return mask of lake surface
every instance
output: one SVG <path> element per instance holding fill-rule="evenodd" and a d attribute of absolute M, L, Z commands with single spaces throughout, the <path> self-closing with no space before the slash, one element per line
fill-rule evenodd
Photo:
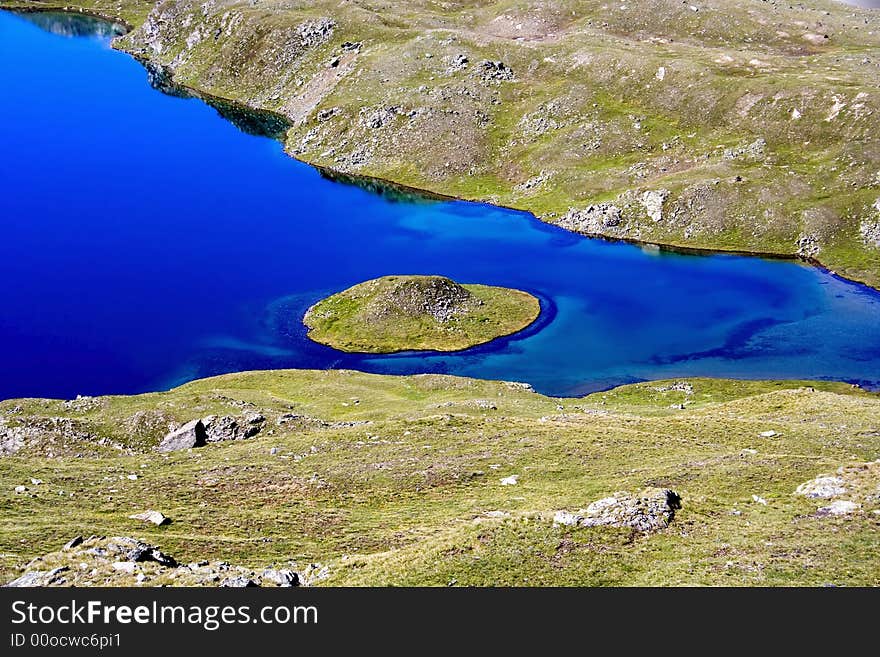
<path fill-rule="evenodd" d="M 572 395 L 639 380 L 698 375 L 751 378 L 828 378 L 880 385 L 880 294 L 805 265 L 743 257 L 660 254 L 634 246 L 587 239 L 544 224 L 525 214 L 474 203 L 401 201 L 323 178 L 315 169 L 286 157 L 277 141 L 244 133 L 201 101 L 165 95 L 150 87 L 144 69 L 127 55 L 110 50 L 106 25 L 98 36 L 84 24 L 41 16 L 42 28 L 21 17 L 0 13 L 0 216 L 0 397 L 127 393 L 166 388 L 197 377 L 247 369 L 344 367 L 383 373 L 437 372 L 528 382 L 547 394 Z M 392 274 L 444 274 L 457 280 L 521 288 L 541 296 L 545 310 L 539 323 L 519 336 L 457 354 L 347 355 L 309 341 L 300 320 L 307 307 L 323 296 L 369 278 Z"/>

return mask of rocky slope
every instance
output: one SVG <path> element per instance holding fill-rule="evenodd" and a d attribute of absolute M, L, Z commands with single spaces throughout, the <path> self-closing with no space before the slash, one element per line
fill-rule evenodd
<path fill-rule="evenodd" d="M 678 246 L 794 255 L 819 261 L 849 277 L 880 286 L 880 57 L 880 13 L 825 0 L 792 3 L 761 0 L 639 0 L 619 4 L 593 0 L 540 0 L 448 2 L 225 0 L 81 0 L 71 5 L 125 19 L 136 28 L 116 45 L 162 68 L 178 82 L 210 94 L 283 114 L 292 124 L 285 137 L 288 151 L 296 157 L 338 171 L 382 178 L 441 193 L 528 209 L 544 220 L 578 232 Z M 52 7 L 60 3 L 2 0 L 3 6 Z"/>
<path fill-rule="evenodd" d="M 520 384 L 431 375 L 396 377 L 341 371 L 248 372 L 198 381 L 164 393 L 69 400 L 24 399 L 0 402 L 0 440 L 24 441 L 0 458 L 0 584 L 45 585 L 421 585 L 792 585 L 880 585 L 880 397 L 842 384 L 698 380 L 645 383 L 574 399 L 549 399 Z"/>

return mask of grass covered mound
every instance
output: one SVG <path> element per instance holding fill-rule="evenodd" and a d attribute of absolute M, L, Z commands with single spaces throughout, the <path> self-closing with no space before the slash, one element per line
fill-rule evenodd
<path fill-rule="evenodd" d="M 310 329 L 308 335 L 312 340 L 348 352 L 388 353 L 411 350 L 457 351 L 518 332 L 533 323 L 540 313 L 540 303 L 534 296 L 519 290 L 481 285 L 461 285 L 443 276 L 387 276 L 361 283 L 318 302 L 307 311 L 303 321 Z"/>

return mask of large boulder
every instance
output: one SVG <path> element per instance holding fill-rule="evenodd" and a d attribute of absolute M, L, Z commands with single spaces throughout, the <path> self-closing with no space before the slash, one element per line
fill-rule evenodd
<path fill-rule="evenodd" d="M 206 444 L 207 438 L 205 427 L 201 420 L 197 419 L 187 423 L 178 429 L 166 435 L 157 448 L 159 452 L 170 452 L 202 446 Z"/>
<path fill-rule="evenodd" d="M 593 502 L 586 508 L 576 512 L 558 511 L 554 518 L 554 522 L 561 525 L 591 527 L 600 526 L 629 527 L 637 531 L 646 532 L 666 528 L 673 519 L 676 510 L 681 508 L 681 497 L 670 489 L 649 488 L 636 495 L 626 492 L 618 492 L 611 496 Z"/>
<path fill-rule="evenodd" d="M 205 429 L 207 442 L 217 442 L 250 438 L 254 436 L 260 432 L 266 419 L 262 414 L 252 412 L 240 417 L 226 415 L 222 416 L 210 415 L 202 419 L 202 423 Z"/>

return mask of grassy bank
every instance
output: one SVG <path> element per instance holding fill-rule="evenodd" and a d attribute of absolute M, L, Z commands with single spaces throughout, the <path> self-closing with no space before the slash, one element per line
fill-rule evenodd
<path fill-rule="evenodd" d="M 217 558 L 253 568 L 318 562 L 330 568 L 324 584 L 595 585 L 664 584 L 880 584 L 878 464 L 847 473 L 847 499 L 857 501 L 859 511 L 845 516 L 816 515 L 829 501 L 794 495 L 797 485 L 841 467 L 872 462 L 880 456 L 880 397 L 841 384 L 696 380 L 633 385 L 579 399 L 549 399 L 518 385 L 442 376 L 387 377 L 342 371 L 283 371 L 245 373 L 197 381 L 165 393 L 71 401 L 23 400 L 0 402 L 0 417 L 6 427 L 28 427 L 26 446 L 0 460 L 0 579 L 10 579 L 33 557 L 56 550 L 75 535 L 133 536 L 155 544 L 182 562 Z M 649 486 L 669 487 L 681 495 L 683 505 L 668 528 L 648 534 L 615 527 L 571 528 L 552 524 L 555 510 L 576 510 L 621 490 L 638 491 Z M 200 417 L 260 413 L 266 421 L 258 435 L 164 455 L 153 450 L 170 427 Z M 158 528 L 128 517 L 151 507 L 174 521 Z M 134 584 L 132 576 L 121 572 L 112 584 Z M 515 486 L 500 482 L 517 474 Z"/>

